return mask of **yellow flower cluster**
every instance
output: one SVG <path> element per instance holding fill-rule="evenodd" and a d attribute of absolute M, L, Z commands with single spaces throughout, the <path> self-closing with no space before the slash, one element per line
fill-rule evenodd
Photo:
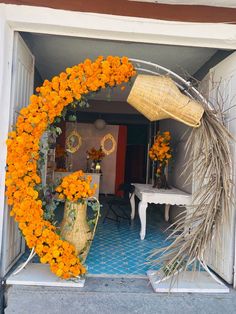
<path fill-rule="evenodd" d="M 31 95 L 29 106 L 21 109 L 16 125 L 15 131 L 10 132 L 8 137 L 7 144 L 8 149 L 6 181 L 7 190 L 8 204 L 12 205 L 11 214 L 19 224 L 19 227 L 23 234 L 30 249 L 34 247 L 42 263 L 49 263 L 52 272 L 65 279 L 78 276 L 82 274 L 86 271 L 79 259 L 75 254 L 74 246 L 63 240 L 55 233 L 55 227 L 43 218 L 42 202 L 38 197 L 38 193 L 35 187 L 41 182 L 37 166 L 37 162 L 39 158 L 40 140 L 48 125 L 53 122 L 56 117 L 60 115 L 64 107 L 68 105 L 75 99 L 79 100 L 83 94 L 87 94 L 91 91 L 96 91 L 107 86 L 112 86 L 126 82 L 135 74 L 133 65 L 129 62 L 127 56 L 122 58 L 109 56 L 105 59 L 101 56 L 94 62 L 88 59 L 82 63 L 67 69 L 59 75 L 54 77 L 51 81 L 45 80 L 42 86 L 36 89 L 39 95 Z"/>
<path fill-rule="evenodd" d="M 165 132 L 164 131 L 161 135 L 160 131 L 155 138 L 154 144 L 153 145 L 149 151 L 149 156 L 151 159 L 151 160 L 159 162 L 159 166 L 157 169 L 157 173 L 159 174 L 161 173 L 161 169 L 168 163 L 168 160 L 172 158 L 170 143 L 171 137 L 169 130 Z"/>
<path fill-rule="evenodd" d="M 94 195 L 96 190 L 97 186 L 95 183 L 92 189 L 90 185 L 92 178 L 90 175 L 85 178 L 83 171 L 79 171 L 75 172 L 70 175 L 63 178 L 61 183 L 56 189 L 56 190 L 59 194 L 59 199 L 66 199 L 72 202 L 76 202 L 80 201 L 81 202 L 90 197 Z"/>

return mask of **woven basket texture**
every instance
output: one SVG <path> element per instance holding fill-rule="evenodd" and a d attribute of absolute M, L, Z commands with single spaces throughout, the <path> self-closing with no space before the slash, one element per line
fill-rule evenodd
<path fill-rule="evenodd" d="M 88 245 L 92 238 L 92 233 L 88 224 L 87 219 L 87 203 L 75 203 L 67 201 L 65 203 L 64 216 L 61 225 L 61 236 L 67 241 L 75 246 L 76 252 L 77 255 L 81 254 L 85 252 Z"/>
<path fill-rule="evenodd" d="M 170 77 L 166 76 L 138 75 L 133 85 L 127 100 L 126 101 L 151 121 L 155 121 L 170 118 L 175 119 L 192 127 L 199 127 L 201 118 L 203 114 L 204 110 L 201 104 L 185 95 L 183 95 Z"/>

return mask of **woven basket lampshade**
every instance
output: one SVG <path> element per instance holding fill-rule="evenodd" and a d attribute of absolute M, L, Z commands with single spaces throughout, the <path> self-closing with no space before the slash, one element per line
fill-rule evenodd
<path fill-rule="evenodd" d="M 138 75 L 133 85 L 127 100 L 126 101 L 151 121 L 153 121 L 171 118 L 175 119 L 192 127 L 199 127 L 201 118 L 203 114 L 204 110 L 201 104 L 185 95 L 183 95 L 170 77 L 166 76 Z"/>

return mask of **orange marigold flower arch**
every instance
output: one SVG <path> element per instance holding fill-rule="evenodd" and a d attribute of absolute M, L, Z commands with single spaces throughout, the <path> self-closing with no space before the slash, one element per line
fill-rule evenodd
<path fill-rule="evenodd" d="M 9 133 L 7 144 L 8 149 L 6 181 L 7 190 L 8 204 L 12 206 L 11 214 L 16 220 L 29 248 L 34 248 L 42 263 L 48 263 L 53 273 L 62 278 L 66 279 L 84 274 L 86 270 L 76 255 L 73 245 L 61 239 L 59 235 L 55 232 L 55 226 L 43 218 L 42 202 L 35 187 L 41 182 L 37 167 L 37 163 L 39 159 L 40 141 L 49 124 L 53 123 L 54 119 L 61 114 L 64 107 L 68 105 L 74 100 L 80 100 L 81 96 L 108 86 L 112 87 L 128 81 L 136 74 L 133 66 L 129 61 L 127 57 L 116 57 L 110 56 L 105 59 L 101 56 L 93 62 L 87 58 L 84 62 L 67 69 L 59 75 L 54 77 L 51 81 L 45 80 L 42 86 L 36 89 L 38 94 L 31 96 L 29 105 L 21 110 L 18 117 L 15 130 Z"/>

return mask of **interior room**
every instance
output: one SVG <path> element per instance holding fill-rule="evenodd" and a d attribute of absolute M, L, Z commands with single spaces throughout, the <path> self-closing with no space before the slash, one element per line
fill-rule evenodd
<path fill-rule="evenodd" d="M 173 158 L 169 164 L 166 173 L 169 185 L 191 195 L 192 189 L 192 178 L 186 181 L 191 169 L 182 174 L 189 154 L 185 154 L 185 145 L 191 129 L 180 122 L 168 119 L 157 122 L 151 122 L 132 106 L 127 103 L 127 97 L 133 84 L 125 86 L 124 90 L 117 87 L 90 94 L 83 101 L 83 106 L 69 106 L 66 115 L 54 123 L 59 134 L 50 134 L 47 139 L 49 149 L 45 157 L 45 184 L 59 184 L 59 180 L 70 173 L 80 170 L 92 176 L 92 182 L 97 184 L 96 196 L 102 205 L 96 231 L 85 263 L 90 275 L 126 275 L 145 276 L 148 269 L 156 267 L 146 262 L 154 249 L 158 249 L 166 245 L 166 240 L 169 233 L 166 229 L 172 224 L 183 208 L 177 205 L 170 206 L 169 217 L 165 217 L 165 206 L 160 204 L 149 204 L 146 215 L 146 232 L 144 239 L 140 239 L 140 221 L 138 211 L 138 198 L 134 197 L 134 205 L 131 204 L 132 191 L 124 190 L 124 186 L 135 184 L 154 184 L 154 167 L 148 153 L 158 132 L 170 132 Z M 196 86 L 213 66 L 228 56 L 233 51 L 227 51 L 210 48 L 203 48 L 149 44 L 100 40 L 31 33 L 20 33 L 31 53 L 35 56 L 35 71 L 34 88 L 41 86 L 45 78 L 49 80 L 67 68 L 79 63 L 88 58 L 93 60 L 100 56 L 117 55 L 145 61 L 160 65 L 178 74 Z M 55 209 L 55 218 L 59 225 L 63 217 L 64 204 L 60 203 Z M 101 148 L 105 155 L 95 159 L 91 158 L 91 152 L 93 148 L 97 151 Z M 119 200 L 126 197 L 126 203 L 120 206 Z M 135 216 L 130 219 L 133 205 L 135 209 Z M 24 259 L 29 255 L 27 250 Z M 33 262 L 38 262 L 37 256 Z"/>

